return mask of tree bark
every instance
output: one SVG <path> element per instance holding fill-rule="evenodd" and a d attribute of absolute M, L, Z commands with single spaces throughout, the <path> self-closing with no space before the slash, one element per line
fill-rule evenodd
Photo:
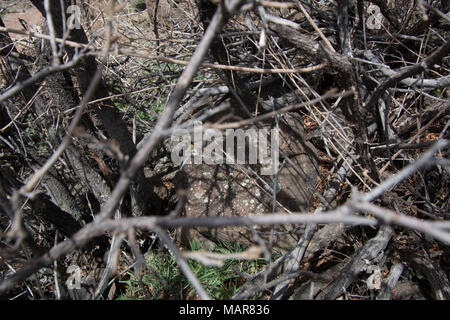
<path fill-rule="evenodd" d="M 121 152 L 131 158 L 135 155 L 137 151 L 126 125 L 118 111 L 111 107 L 101 104 L 93 110 L 94 114 L 99 118 L 109 137 L 114 140 L 119 144 Z M 136 174 L 134 182 L 130 187 L 130 193 L 132 201 L 132 211 L 134 216 L 145 215 L 151 211 L 153 214 L 160 212 L 161 203 L 161 199 L 154 193 L 153 188 L 145 178 L 143 169 L 141 167 Z M 74 69 L 74 74 L 80 87 L 82 94 L 86 91 L 90 82 L 98 68 L 97 62 L 93 56 L 86 56 Z M 62 37 L 64 33 L 61 12 L 66 9 L 71 2 L 67 0 L 63 1 L 63 8 L 60 0 L 50 0 L 51 11 L 54 21 L 54 25 L 57 37 Z M 88 43 L 88 38 L 82 27 L 70 30 L 70 40 L 86 44 Z M 102 81 L 98 86 L 93 99 L 100 99 L 108 96 L 107 89 Z M 43 0 L 30 0 L 45 18 L 46 14 Z M 74 48 L 66 48 L 70 58 L 75 54 Z"/>

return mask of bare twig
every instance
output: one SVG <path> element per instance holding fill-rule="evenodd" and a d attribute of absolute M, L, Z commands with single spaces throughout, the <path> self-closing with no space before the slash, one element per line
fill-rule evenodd
<path fill-rule="evenodd" d="M 377 87 L 365 104 L 365 107 L 369 110 L 373 111 L 372 109 L 374 108 L 379 98 L 383 95 L 386 90 L 402 80 L 413 76 L 421 72 L 431 68 L 450 52 L 450 39 L 444 45 L 439 48 L 421 62 L 411 66 L 405 67 L 401 69 L 396 73 L 391 76 Z"/>

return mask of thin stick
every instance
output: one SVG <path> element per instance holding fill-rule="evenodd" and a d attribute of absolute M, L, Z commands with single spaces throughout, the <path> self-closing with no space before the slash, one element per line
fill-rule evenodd
<path fill-rule="evenodd" d="M 189 265 L 183 257 L 182 253 L 178 249 L 168 236 L 167 232 L 158 227 L 154 229 L 157 234 L 162 241 L 166 244 L 175 257 L 177 263 L 186 277 L 193 286 L 197 292 L 203 300 L 211 300 L 208 294 L 202 286 L 200 282 L 195 275 Z"/>
<path fill-rule="evenodd" d="M 324 41 L 327 46 L 332 52 L 336 52 L 335 50 L 328 39 L 325 36 L 314 21 L 313 20 L 309 14 L 303 6 L 299 0 L 295 0 L 296 3 L 299 8 L 305 16 L 308 21 L 314 29 L 319 35 L 322 40 Z"/>

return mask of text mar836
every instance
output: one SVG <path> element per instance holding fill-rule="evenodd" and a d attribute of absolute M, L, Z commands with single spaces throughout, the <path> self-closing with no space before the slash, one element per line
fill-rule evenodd
<path fill-rule="evenodd" d="M 204 316 L 208 318 L 215 314 L 230 315 L 267 315 L 270 313 L 270 309 L 269 305 L 247 304 L 225 304 L 221 306 L 194 306 L 187 304 L 179 308 L 179 315 L 191 315 Z"/>

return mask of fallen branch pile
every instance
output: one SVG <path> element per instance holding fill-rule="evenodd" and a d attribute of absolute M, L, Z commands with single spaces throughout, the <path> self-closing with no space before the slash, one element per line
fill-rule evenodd
<path fill-rule="evenodd" d="M 18 28 L 3 22 L 0 14 L 0 51 L 2 79 L 0 94 L 0 295 L 6 297 L 95 299 L 116 297 L 120 281 L 131 268 L 145 295 L 156 296 L 142 285 L 145 275 L 156 272 L 148 262 L 149 253 L 169 252 L 200 299 L 211 299 L 211 292 L 191 268 L 192 259 L 220 269 L 226 260 L 261 261 L 264 266 L 251 275 L 236 271 L 240 284 L 228 299 L 449 299 L 450 241 L 449 203 L 450 163 L 448 77 L 450 45 L 447 1 L 255 1 L 251 0 L 145 1 L 140 11 L 125 1 L 111 1 L 104 8 L 94 1 L 80 1 L 81 28 L 71 29 L 61 15 L 71 1 L 28 1 L 46 20 L 44 28 Z M 216 165 L 173 163 L 173 134 L 182 129 L 189 129 L 200 121 L 206 130 L 277 128 L 281 133 L 278 171 L 260 176 L 258 165 L 242 163 Z M 218 253 L 209 244 L 230 241 L 244 245 L 242 252 Z M 84 288 L 69 286 L 73 265 L 82 265 L 85 274 L 74 274 Z M 200 241 L 201 251 L 188 251 L 190 240 Z M 15 8 L 7 0 L 0 10 Z"/>

